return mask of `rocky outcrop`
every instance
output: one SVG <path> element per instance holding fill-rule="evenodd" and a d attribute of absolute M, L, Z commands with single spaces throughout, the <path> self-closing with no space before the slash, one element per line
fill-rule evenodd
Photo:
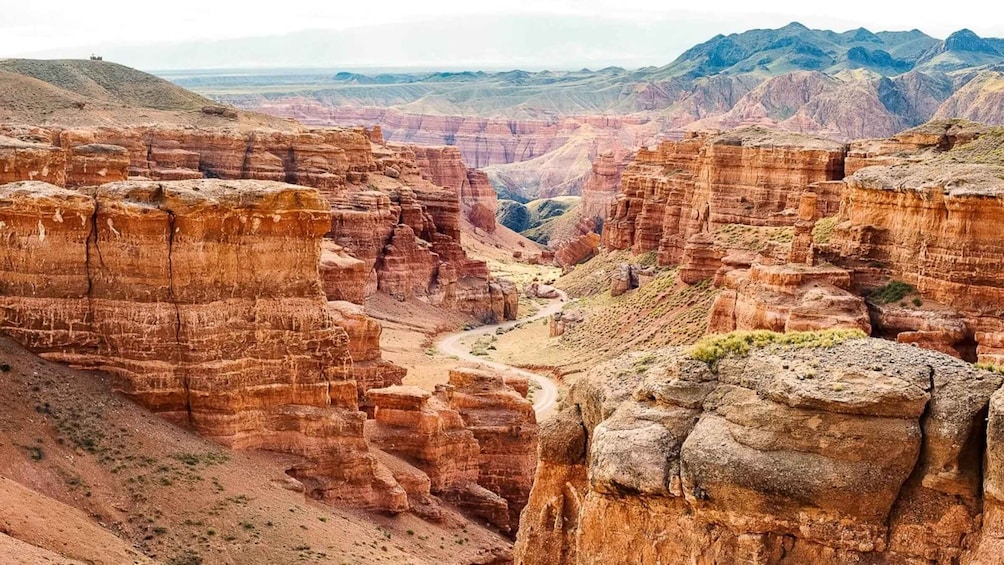
<path fill-rule="evenodd" d="M 568 310 L 555 313 L 550 317 L 549 324 L 549 337 L 558 337 L 564 334 L 567 329 L 583 322 L 585 318 L 581 311 L 575 310 Z"/>
<path fill-rule="evenodd" d="M 621 191 L 604 225 L 603 243 L 611 249 L 631 249 L 636 253 L 657 251 L 660 265 L 685 264 L 687 243 L 693 238 L 728 224 L 756 226 L 790 226 L 796 223 L 800 197 L 813 184 L 843 178 L 844 148 L 842 144 L 801 135 L 771 132 L 758 128 L 747 128 L 711 137 L 694 135 L 680 142 L 665 142 L 654 150 L 641 149 L 622 175 Z M 839 192 L 816 189 L 820 208 L 835 211 L 839 200 Z"/>
<path fill-rule="evenodd" d="M 94 144 L 72 146 L 69 150 L 66 175 L 66 186 L 71 187 L 95 186 L 111 182 L 127 180 L 129 173 L 129 167 L 130 163 L 128 151 L 124 148 L 116 145 Z"/>
<path fill-rule="evenodd" d="M 852 292 L 852 272 L 829 264 L 816 264 L 812 246 L 812 233 L 817 217 L 817 196 L 813 193 L 804 193 L 801 198 L 798 218 L 785 263 L 777 264 L 769 257 L 757 257 L 745 265 L 738 254 L 719 260 L 721 267 L 715 275 L 714 284 L 725 289 L 716 298 L 709 317 L 708 332 L 725 333 L 735 330 L 769 330 L 777 332 L 810 331 L 834 329 L 858 329 L 869 335 L 872 330 L 868 309 L 864 299 Z M 684 276 L 685 264 L 681 269 L 681 279 L 690 283 Z"/>
<path fill-rule="evenodd" d="M 555 243 L 554 259 L 556 263 L 564 268 L 568 268 L 583 262 L 587 261 L 598 254 L 601 241 L 601 236 L 592 229 L 592 223 L 584 220 L 579 222 L 585 224 L 580 228 L 585 232 L 575 238 Z"/>
<path fill-rule="evenodd" d="M 443 387 L 435 395 L 416 387 L 391 387 L 369 391 L 368 397 L 375 406 L 375 418 L 367 423 L 367 437 L 373 445 L 406 461 L 428 477 L 430 493 L 466 509 L 504 531 L 510 531 L 508 501 L 479 485 L 480 444 L 457 411 L 449 405 L 449 392 Z"/>
<path fill-rule="evenodd" d="M 450 404 L 461 416 L 466 426 L 474 435 L 480 446 L 478 484 L 506 500 L 508 504 L 510 530 L 517 531 L 521 512 L 527 503 L 536 466 L 538 428 L 532 404 L 523 396 L 507 385 L 500 375 L 481 369 L 462 369 L 450 370 L 449 384 L 454 388 L 448 394 Z"/>
<path fill-rule="evenodd" d="M 735 330 L 749 330 L 764 329 L 778 332 L 809 331 L 832 329 L 859 329 L 868 334 L 872 333 L 869 312 L 864 299 L 851 292 L 851 272 L 829 265 L 811 266 L 795 264 L 771 265 L 753 264 L 747 269 L 729 270 L 721 284 L 725 289 L 716 299 L 710 314 L 708 332 L 713 333 L 725 333 Z"/>
<path fill-rule="evenodd" d="M 467 170 L 467 183 L 461 188 L 461 201 L 465 207 L 467 219 L 472 225 L 489 233 L 494 233 L 497 227 L 496 220 L 496 213 L 498 198 L 496 191 L 491 185 L 487 175 L 483 172 L 478 170 Z"/>
<path fill-rule="evenodd" d="M 0 137 L 0 184 L 4 184 L 24 180 L 30 180 L 44 182 L 60 186 L 66 184 L 66 155 L 58 148 L 47 144 L 6 137 Z"/>
<path fill-rule="evenodd" d="M 0 329 L 43 357 L 113 374 L 124 393 L 156 412 L 233 448 L 271 449 L 303 457 L 288 473 L 301 481 L 313 497 L 399 512 L 408 508 L 405 492 L 368 451 L 363 434 L 364 414 L 358 411 L 356 383 L 351 379 L 352 359 L 349 339 L 324 297 L 317 271 L 322 236 L 330 229 L 330 207 L 316 190 L 274 182 L 201 180 L 168 183 L 147 181 L 113 183 L 79 193 L 32 181 L 1 186 L 0 222 L 10 244 L 4 245 Z"/>
<path fill-rule="evenodd" d="M 13 136 L 0 143 L 0 182 L 35 179 L 73 187 L 124 179 L 126 174 L 156 180 L 174 180 L 210 178 L 282 181 L 318 189 L 329 201 L 334 211 L 328 236 L 340 249 L 326 250 L 322 269 L 331 300 L 360 302 L 380 288 L 412 287 L 416 292 L 397 293 L 401 296 L 416 296 L 484 318 L 505 314 L 493 305 L 491 282 L 485 264 L 468 258 L 459 243 L 462 214 L 485 216 L 483 209 L 474 215 L 476 205 L 491 206 L 493 201 L 477 173 L 467 170 L 455 149 L 415 148 L 372 144 L 382 136 L 363 129 L 335 129 L 290 131 L 209 129 L 163 126 L 148 126 L 68 129 L 3 126 L 0 132 Z M 431 249 L 435 254 L 412 253 L 430 265 L 407 282 L 399 282 L 400 248 L 392 243 L 402 224 L 411 228 L 420 247 Z M 468 287 L 461 300 L 439 292 L 455 283 L 453 275 Z M 437 279 L 440 263 L 444 263 L 444 281 Z M 469 202 L 461 203 L 461 193 L 469 194 Z M 470 183 L 469 174 L 479 182 L 475 189 Z M 424 286 L 419 278 L 432 274 Z"/>
<path fill-rule="evenodd" d="M 346 301 L 330 301 L 328 307 L 335 323 L 345 331 L 348 337 L 348 350 L 352 361 L 350 376 L 356 383 L 360 400 L 364 400 L 369 389 L 400 385 L 407 370 L 383 359 L 380 347 L 380 339 L 382 327 L 379 321 L 367 315 L 363 306 Z"/>
<path fill-rule="evenodd" d="M 427 475 L 431 493 L 486 519 L 504 531 L 516 531 L 521 511 L 526 504 L 536 463 L 537 426 L 532 406 L 525 398 L 526 382 L 508 384 L 502 376 L 477 369 L 462 368 L 450 372 L 449 384 L 438 386 L 434 395 L 416 387 L 393 387 L 370 390 L 366 395 L 375 407 L 375 418 L 367 424 L 367 436 L 373 444 L 407 462 Z"/>
<path fill-rule="evenodd" d="M 620 188 L 622 172 L 628 160 L 627 156 L 618 157 L 612 152 L 606 152 L 597 156 L 592 165 L 591 172 L 582 189 L 582 217 L 594 217 L 602 219 L 606 219 L 612 205 L 615 201 Z"/>
<path fill-rule="evenodd" d="M 991 397 L 1001 384 L 1001 376 L 945 356 L 879 340 L 854 339 L 833 345 L 764 348 L 706 363 L 676 349 L 624 356 L 594 370 L 574 384 L 557 416 L 542 427 L 538 472 L 514 553 L 519 564 L 680 563 L 955 563 L 972 556 L 970 541 L 982 535 L 983 554 L 993 562 L 1000 534 L 994 522 L 981 521 L 981 506 L 991 501 L 996 460 L 990 455 L 986 474 L 981 472 L 984 412 L 995 413 Z M 995 421 L 991 420 L 988 454 L 996 454 Z"/>
<path fill-rule="evenodd" d="M 918 326 L 913 331 L 943 331 L 960 339 L 955 344 L 961 352 L 969 339 L 975 341 L 978 356 L 982 361 L 997 362 L 1003 358 L 999 344 L 1004 331 L 997 310 L 1004 301 L 1004 281 L 1001 277 L 1004 255 L 995 226 L 1002 209 L 998 197 L 1004 189 L 1004 167 L 947 162 L 933 162 L 926 165 L 867 167 L 847 178 L 845 200 L 828 251 L 828 258 L 857 271 L 861 279 L 878 274 L 909 283 L 927 300 L 957 312 L 957 320 L 965 321 L 966 329 L 959 333 L 952 323 L 939 328 Z"/>
<path fill-rule="evenodd" d="M 475 169 L 469 169 L 465 166 L 458 148 L 450 146 L 444 147 L 430 147 L 411 145 L 407 149 L 415 154 L 417 166 L 423 179 L 427 180 L 435 185 L 451 189 L 459 194 L 464 216 L 471 224 L 490 233 L 495 232 L 495 213 L 498 198 L 485 173 Z"/>

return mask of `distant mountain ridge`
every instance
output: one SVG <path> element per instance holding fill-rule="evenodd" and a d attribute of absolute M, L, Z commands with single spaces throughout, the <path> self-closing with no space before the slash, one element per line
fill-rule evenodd
<path fill-rule="evenodd" d="M 527 198 L 577 193 L 589 171 L 583 166 L 605 150 L 619 152 L 695 129 L 725 129 L 755 124 L 842 139 L 885 137 L 937 117 L 975 119 L 993 124 L 1004 124 L 1004 39 L 982 37 L 965 28 L 940 41 L 918 30 L 875 32 L 862 28 L 841 32 L 812 29 L 796 22 L 776 29 L 757 29 L 714 37 L 690 48 L 665 66 L 631 69 L 608 67 L 599 70 L 551 71 L 380 73 L 370 75 L 354 72 L 240 73 L 166 75 L 178 84 L 224 102 L 316 124 L 380 124 L 389 140 L 459 146 L 467 162 L 486 168 L 498 189 Z M 542 131 L 556 129 L 570 144 L 547 151 L 511 151 L 509 147 L 543 147 L 533 139 Z M 553 169 L 558 163 L 574 169 L 556 175 Z"/>

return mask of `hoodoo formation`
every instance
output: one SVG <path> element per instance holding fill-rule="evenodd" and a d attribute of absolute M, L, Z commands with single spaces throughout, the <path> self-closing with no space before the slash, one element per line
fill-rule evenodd
<path fill-rule="evenodd" d="M 175 83 L 106 61 L 0 59 L 0 563 L 160 563 L 171 565 L 322 562 L 475 565 L 742 564 L 1004 565 L 1004 173 L 1004 120 L 998 110 L 1004 42 L 963 29 L 942 40 L 912 32 L 824 31 L 795 24 L 711 38 L 663 67 L 494 72 L 344 72 L 248 69 L 259 40 L 213 42 L 213 51 L 241 54 L 240 71 L 168 71 Z M 309 50 L 319 69 L 351 30 Z M 423 33 L 393 27 L 419 52 Z M 268 39 L 270 53 L 296 40 L 296 33 Z M 359 62 L 385 45 L 351 46 Z"/>

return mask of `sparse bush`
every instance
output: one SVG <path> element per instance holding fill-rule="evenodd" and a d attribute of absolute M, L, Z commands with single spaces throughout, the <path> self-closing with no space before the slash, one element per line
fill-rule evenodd
<path fill-rule="evenodd" d="M 817 221 L 812 230 L 812 242 L 820 244 L 828 244 L 831 240 L 834 229 L 837 224 L 837 216 L 833 216 L 831 217 L 823 218 Z"/>
<path fill-rule="evenodd" d="M 916 298 L 913 298 L 912 302 L 915 307 L 921 307 L 922 305 L 922 300 L 918 297 L 914 297 Z"/>
<path fill-rule="evenodd" d="M 867 337 L 863 331 L 856 329 L 838 329 L 809 332 L 778 333 L 765 330 L 732 332 L 728 334 L 715 334 L 706 336 L 696 343 L 690 353 L 691 357 L 709 364 L 712 364 L 727 356 L 743 356 L 748 354 L 751 350 L 775 345 L 803 348 L 832 347 L 847 340 Z"/>
<path fill-rule="evenodd" d="M 902 281 L 893 280 L 887 284 L 872 290 L 869 294 L 869 299 L 878 304 L 887 304 L 900 301 L 909 294 L 915 291 L 915 288 L 911 285 Z"/>

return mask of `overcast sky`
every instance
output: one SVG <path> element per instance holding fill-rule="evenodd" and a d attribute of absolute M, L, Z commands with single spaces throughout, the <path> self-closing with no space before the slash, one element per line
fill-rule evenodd
<path fill-rule="evenodd" d="M 873 31 L 918 29 L 939 38 L 965 26 L 984 36 L 1004 36 L 1004 21 L 980 10 L 970 3 L 941 2 L 937 8 L 926 8 L 917 3 L 905 10 L 901 3 L 848 0 L 839 3 L 798 0 L 716 0 L 712 2 L 674 2 L 670 0 L 510 0 L 493 4 L 478 0 L 442 0 L 364 1 L 306 0 L 221 2 L 210 0 L 174 0 L 167 2 L 108 0 L 44 2 L 2 0 L 4 16 L 0 20 L 0 57 L 34 55 L 78 55 L 80 48 L 157 43 L 171 44 L 284 34 L 306 29 L 338 30 L 461 17 L 485 19 L 502 16 L 566 15 L 612 22 L 648 24 L 662 19 L 678 25 L 676 42 L 667 41 L 667 48 L 678 52 L 660 52 L 658 60 L 644 61 L 657 55 L 641 53 L 626 63 L 664 64 L 679 54 L 679 46 L 699 42 L 716 33 L 732 33 L 755 27 L 778 27 L 796 19 L 811 27 L 842 31 L 863 26 Z M 409 46 L 416 58 L 411 61 L 381 61 L 389 65 L 423 62 L 420 44 Z M 497 56 L 493 63 L 504 64 L 504 55 Z M 580 39 L 588 46 L 588 36 Z M 616 54 L 631 59 L 631 54 Z"/>

